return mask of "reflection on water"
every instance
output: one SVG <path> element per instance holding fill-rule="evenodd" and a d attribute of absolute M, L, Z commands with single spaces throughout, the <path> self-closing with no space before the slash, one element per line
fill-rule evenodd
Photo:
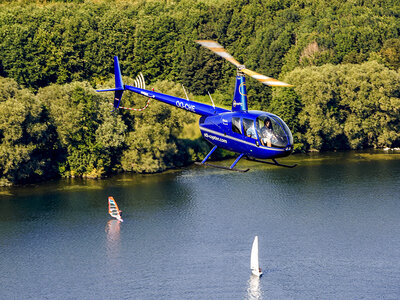
<path fill-rule="evenodd" d="M 250 275 L 250 279 L 248 280 L 247 297 L 248 300 L 257 300 L 262 299 L 262 292 L 260 288 L 260 279 L 259 277 L 254 275 Z"/>
<path fill-rule="evenodd" d="M 120 242 L 120 224 L 121 222 L 117 220 L 109 220 L 106 225 L 105 231 L 107 234 L 107 253 L 109 258 L 115 258 L 119 256 Z"/>

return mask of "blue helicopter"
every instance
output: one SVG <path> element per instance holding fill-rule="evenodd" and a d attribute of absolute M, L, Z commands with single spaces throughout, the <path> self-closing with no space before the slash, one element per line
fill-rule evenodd
<path fill-rule="evenodd" d="M 114 110 L 120 108 L 121 99 L 124 91 L 128 90 L 188 111 L 200 115 L 199 125 L 202 136 L 214 146 L 201 163 L 195 162 L 200 165 L 209 166 L 233 171 L 246 172 L 250 169 L 239 169 L 234 166 L 243 158 L 253 161 L 285 167 L 292 168 L 297 165 L 287 165 L 276 162 L 276 158 L 286 157 L 293 152 L 293 138 L 290 130 L 283 120 L 276 115 L 267 112 L 252 110 L 248 110 L 245 74 L 261 82 L 265 85 L 287 87 L 291 85 L 249 70 L 230 55 L 219 43 L 209 40 L 199 40 L 195 41 L 232 63 L 237 67 L 236 83 L 231 110 L 217 107 L 210 105 L 147 90 L 142 87 L 123 85 L 118 57 L 114 56 L 115 89 L 96 90 L 99 92 L 114 91 Z M 206 162 L 212 154 L 218 147 L 240 154 L 231 166 L 227 167 L 211 164 Z M 264 161 L 259 159 L 270 159 L 273 161 Z"/>

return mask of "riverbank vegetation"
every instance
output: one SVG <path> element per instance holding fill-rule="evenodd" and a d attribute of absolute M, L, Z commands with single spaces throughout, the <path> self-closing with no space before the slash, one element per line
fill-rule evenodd
<path fill-rule="evenodd" d="M 143 112 L 118 111 L 110 114 L 111 95 L 107 93 L 97 94 L 93 89 L 113 86 L 113 56 L 118 54 L 127 85 L 140 72 L 144 73 L 147 83 L 157 91 L 185 97 L 181 85 L 185 86 L 193 100 L 208 101 L 208 90 L 217 104 L 230 106 L 233 93 L 235 69 L 230 64 L 193 42 L 197 39 L 214 39 L 219 41 L 232 55 L 249 68 L 293 84 L 293 88 L 270 88 L 250 79 L 247 83 L 250 108 L 273 112 L 282 117 L 293 131 L 296 151 L 398 147 L 400 143 L 399 111 L 400 107 L 400 4 L 396 1 L 291 1 L 287 0 L 161 1 L 132 0 L 126 1 L 0 1 L 0 186 L 62 176 L 85 176 L 97 178 L 116 172 L 157 172 L 185 165 L 201 158 L 209 149 L 209 145 L 196 134 L 184 135 L 185 128 L 193 128 L 199 117 L 155 101 Z M 143 107 L 147 99 L 124 93 L 124 106 Z"/>

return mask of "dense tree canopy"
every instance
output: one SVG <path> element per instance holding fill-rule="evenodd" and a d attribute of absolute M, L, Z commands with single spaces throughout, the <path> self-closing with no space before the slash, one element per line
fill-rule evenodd
<path fill-rule="evenodd" d="M 46 108 L 29 90 L 21 89 L 13 79 L 0 78 L 0 89 L 1 93 L 0 100 L 0 177 L 0 185 L 7 185 L 13 182 L 24 182 L 37 179 L 41 177 L 48 178 L 54 176 L 56 172 L 53 159 L 55 154 L 55 149 L 57 145 L 57 139 L 55 129 L 49 117 L 49 114 Z"/>
<path fill-rule="evenodd" d="M 143 72 L 147 82 L 158 90 L 184 97 L 180 83 L 199 100 L 210 91 L 218 105 L 230 105 L 233 93 L 235 68 L 193 41 L 197 39 L 216 39 L 239 61 L 252 70 L 295 84 L 295 88 L 271 89 L 249 79 L 247 85 L 250 108 L 271 111 L 281 116 L 294 132 L 296 150 L 356 149 L 398 146 L 400 142 L 399 130 L 400 2 L 392 0 L 347 1 L 233 0 L 172 0 L 162 1 L 142 0 L 120 1 L 4 1 L 0 2 L 0 120 L 0 179 L 2 185 L 58 176 L 81 176 L 100 177 L 118 171 L 155 172 L 186 164 L 200 157 L 208 148 L 197 132 L 190 136 L 184 136 L 185 131 L 191 132 L 197 117 L 160 103 L 151 103 L 149 109 L 141 113 L 125 111 L 110 114 L 110 93 L 96 94 L 93 89 L 113 86 L 112 56 L 119 55 L 125 83 L 129 83 L 139 72 Z M 146 99 L 125 94 L 123 100 L 126 106 L 143 105 Z"/>
<path fill-rule="evenodd" d="M 319 150 L 332 149 L 361 149 L 371 147 L 381 147 L 394 146 L 400 142 L 400 124 L 399 120 L 400 104 L 400 74 L 385 67 L 373 61 L 360 64 L 343 64 L 335 66 L 329 64 L 319 67 L 299 68 L 287 74 L 286 79 L 295 85 L 294 89 L 297 96 L 285 111 L 293 111 L 299 124 L 293 124 L 293 128 L 302 133 L 302 143 L 308 148 Z M 300 102 L 303 106 L 299 111 L 299 105 L 293 105 Z M 290 99 L 290 95 L 286 95 L 285 99 Z"/>

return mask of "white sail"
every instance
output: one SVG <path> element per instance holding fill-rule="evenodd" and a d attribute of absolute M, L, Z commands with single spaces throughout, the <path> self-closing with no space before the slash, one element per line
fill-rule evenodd
<path fill-rule="evenodd" d="M 259 266 L 258 249 L 258 236 L 255 236 L 252 246 L 250 264 L 250 266 L 252 273 L 253 274 L 257 276 L 261 276 L 262 273 Z"/>

